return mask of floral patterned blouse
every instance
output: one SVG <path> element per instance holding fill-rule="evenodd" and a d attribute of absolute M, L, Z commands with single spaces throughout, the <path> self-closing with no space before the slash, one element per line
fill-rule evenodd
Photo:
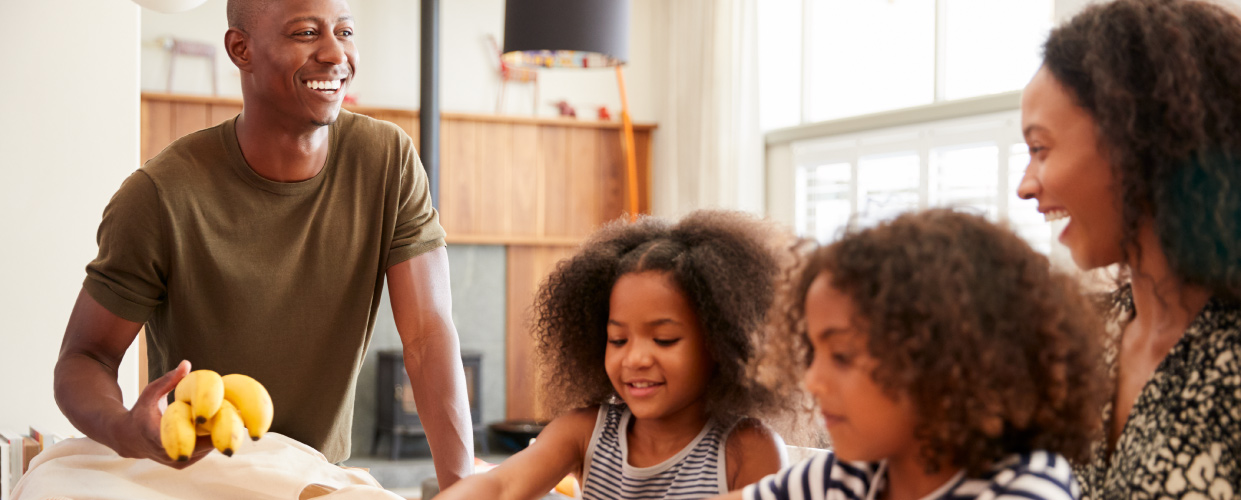
<path fill-rule="evenodd" d="M 1075 471 L 1082 488 L 1082 497 L 1094 500 L 1147 499 L 1241 499 L 1241 305 L 1212 297 L 1141 390 L 1109 460 L 1104 440 L 1095 444 L 1090 464 L 1077 466 Z M 1127 286 L 1115 293 L 1105 349 L 1105 354 L 1114 387 L 1117 375 L 1117 359 L 1123 326 L 1133 317 L 1132 290 Z M 1104 408 L 1104 430 L 1111 427 L 1113 397 Z"/>

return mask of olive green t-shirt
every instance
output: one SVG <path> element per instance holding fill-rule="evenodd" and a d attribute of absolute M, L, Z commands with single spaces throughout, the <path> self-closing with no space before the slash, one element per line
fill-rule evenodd
<path fill-rule="evenodd" d="M 372 333 L 387 268 L 443 245 L 445 235 L 430 199 L 427 178 L 409 137 L 395 125 L 343 110 L 330 129 L 329 151 L 323 170 L 311 179 L 286 184 L 259 177 L 245 162 L 235 136 L 234 119 L 177 140 L 125 180 L 104 211 L 97 236 L 99 256 L 87 266 L 86 291 L 104 307 L 124 319 L 147 324 L 149 378 L 155 379 L 188 358 L 194 368 L 251 375 L 269 389 L 276 411 L 271 429 L 314 447 L 334 464 L 348 458 L 356 377 Z"/>

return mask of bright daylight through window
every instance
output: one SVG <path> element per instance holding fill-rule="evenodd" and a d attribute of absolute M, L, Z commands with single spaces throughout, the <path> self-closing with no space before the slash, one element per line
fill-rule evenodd
<path fill-rule="evenodd" d="M 904 110 L 927 105 L 952 106 L 961 100 L 1020 90 L 1039 67 L 1041 43 L 1052 26 L 1053 0 L 764 0 L 759 6 L 760 126 L 769 131 L 881 112 L 899 114 Z M 912 119 L 904 125 L 794 140 L 792 151 L 796 227 L 801 234 L 829 241 L 850 224 L 869 225 L 906 210 L 938 206 L 956 207 L 1008 223 L 1037 249 L 1047 254 L 1052 249 L 1051 229 L 1031 203 L 1017 198 L 1014 192 L 1028 161 L 1014 96 L 1012 111 L 929 122 Z"/>

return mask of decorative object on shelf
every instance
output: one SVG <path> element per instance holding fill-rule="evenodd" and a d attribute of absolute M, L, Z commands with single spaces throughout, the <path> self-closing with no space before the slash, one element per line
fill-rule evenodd
<path fill-rule="evenodd" d="M 531 68 L 544 67 L 582 68 L 615 67 L 620 95 L 624 150 L 627 166 L 628 210 L 631 221 L 636 220 L 638 213 L 637 169 L 632 124 L 628 108 L 622 67 L 628 60 L 630 16 L 630 0 L 506 0 L 503 59 L 515 66 Z"/>
<path fill-rule="evenodd" d="M 611 121 L 612 117 L 606 106 L 600 106 L 597 110 L 597 116 L 599 120 L 604 121 Z"/>
<path fill-rule="evenodd" d="M 167 93 L 173 93 L 172 88 L 175 69 L 175 62 L 178 56 L 199 57 L 206 58 L 211 69 L 211 79 L 212 95 L 218 95 L 218 67 L 216 59 L 216 47 L 210 43 L 172 38 L 163 38 L 158 41 L 169 53 L 167 84 Z"/>
<path fill-rule="evenodd" d="M 204 3 L 207 0 L 132 0 L 137 4 L 143 7 L 162 13 L 174 13 L 186 11 L 194 8 Z"/>
<path fill-rule="evenodd" d="M 508 84 L 512 82 L 533 84 L 533 97 L 531 115 L 537 114 L 537 103 L 539 99 L 538 73 L 535 69 L 516 65 L 506 60 L 494 36 L 487 35 L 492 47 L 498 64 L 498 71 L 502 82 L 496 105 L 496 114 L 502 113 L 505 91 Z"/>
<path fill-rule="evenodd" d="M 575 108 L 570 105 L 566 100 L 560 100 L 551 104 L 556 107 L 558 111 L 558 115 L 562 117 L 568 117 L 575 118 L 577 117 Z"/>

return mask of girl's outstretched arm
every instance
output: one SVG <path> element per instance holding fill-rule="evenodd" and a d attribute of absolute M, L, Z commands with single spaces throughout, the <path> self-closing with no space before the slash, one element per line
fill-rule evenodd
<path fill-rule="evenodd" d="M 482 498 L 501 500 L 532 500 L 542 498 L 568 474 L 578 472 L 581 468 L 589 441 L 597 419 L 598 406 L 571 411 L 555 419 L 544 428 L 534 443 L 522 451 L 505 460 L 496 468 L 486 473 L 468 476 L 436 496 L 436 500 L 472 500 Z"/>
<path fill-rule="evenodd" d="M 737 424 L 726 441 L 726 470 L 729 490 L 734 492 L 767 476 L 775 473 L 787 465 L 787 456 L 785 444 L 779 435 L 758 420 L 748 419 Z"/>

